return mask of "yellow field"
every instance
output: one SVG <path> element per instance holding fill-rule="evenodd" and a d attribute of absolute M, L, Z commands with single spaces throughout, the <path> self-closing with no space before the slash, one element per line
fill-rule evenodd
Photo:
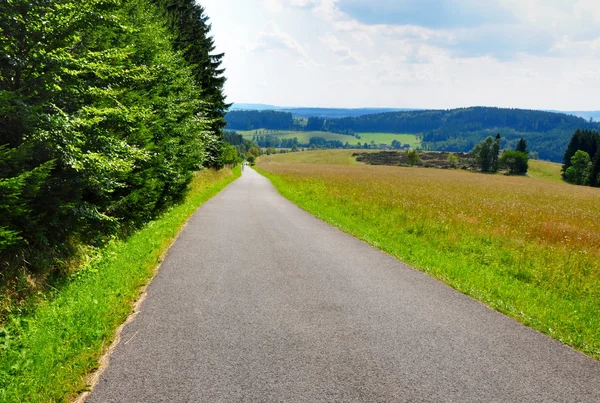
<path fill-rule="evenodd" d="M 307 152 L 261 158 L 258 167 L 269 176 L 282 194 L 312 213 L 441 279 L 456 288 L 515 318 L 595 357 L 600 358 L 600 194 L 600 189 L 572 185 L 527 177 L 514 177 L 445 170 L 358 165 L 322 164 L 331 156 L 320 152 Z M 338 150 L 333 159 L 351 163 L 350 153 Z M 302 163 L 313 160 L 321 164 Z"/>

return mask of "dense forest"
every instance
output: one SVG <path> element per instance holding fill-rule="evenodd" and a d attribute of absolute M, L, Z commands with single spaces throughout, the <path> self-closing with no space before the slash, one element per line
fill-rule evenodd
<path fill-rule="evenodd" d="M 424 148 L 430 150 L 458 152 L 464 152 L 472 150 L 474 146 L 489 136 L 501 132 L 503 140 L 502 147 L 513 147 L 522 136 L 528 141 L 531 153 L 538 158 L 558 162 L 562 161 L 565 149 L 574 131 L 580 129 L 597 129 L 599 124 L 566 114 L 540 111 L 483 107 L 474 107 L 452 110 L 424 110 L 391 112 L 333 119 L 329 119 L 316 116 L 308 118 L 301 130 L 312 131 L 325 131 L 350 135 L 363 132 L 377 132 L 419 134 L 422 138 Z M 268 111 L 231 111 L 226 116 L 228 128 L 239 130 L 266 129 L 291 130 L 297 126 L 290 112 Z M 280 124 L 285 116 L 285 124 Z M 270 117 L 275 119 L 272 123 Z"/>
<path fill-rule="evenodd" d="M 275 130 L 290 130 L 294 129 L 294 119 L 292 113 L 266 110 L 267 111 L 230 111 L 225 116 L 228 129 L 237 130 L 252 130 L 264 128 Z M 296 127 L 296 129 L 301 129 L 301 127 Z"/>
<path fill-rule="evenodd" d="M 222 132 L 227 105 L 223 93 L 224 78 L 220 54 L 215 54 L 208 19 L 202 7 L 192 0 L 125 0 L 121 1 L 91 0 L 85 2 L 33 0 L 12 0 L 0 2 L 0 200 L 0 270 L 22 265 L 32 271 L 58 256 L 64 256 L 74 244 L 87 243 L 96 244 L 111 236 L 128 233 L 182 199 L 194 172 L 205 167 L 222 167 L 225 149 Z"/>

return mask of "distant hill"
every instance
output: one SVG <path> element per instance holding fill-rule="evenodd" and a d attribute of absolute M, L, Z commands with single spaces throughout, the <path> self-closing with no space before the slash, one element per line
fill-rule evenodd
<path fill-rule="evenodd" d="M 317 117 L 330 118 L 355 117 L 370 114 L 398 111 L 406 111 L 415 110 L 417 109 L 403 108 L 327 108 L 305 107 L 284 107 L 262 104 L 233 104 L 229 111 L 238 111 L 242 110 L 247 111 L 253 110 L 260 111 L 264 111 L 268 110 L 286 112 L 292 113 L 293 118 L 302 118 Z"/>
<path fill-rule="evenodd" d="M 548 112 L 560 113 L 564 113 L 570 115 L 576 116 L 588 120 L 593 119 L 593 121 L 600 122 L 600 111 L 560 111 L 552 110 Z"/>
<path fill-rule="evenodd" d="M 530 151 L 536 153 L 537 158 L 561 163 L 567 145 L 573 133 L 578 129 L 600 129 L 600 124 L 571 114 L 542 111 L 485 107 L 472 107 L 449 110 L 419 110 L 383 112 L 340 117 L 325 117 L 314 114 L 304 122 L 295 118 L 292 112 L 287 110 L 271 111 L 230 111 L 226 117 L 229 129 L 240 130 L 266 129 L 283 130 L 297 130 L 329 132 L 351 135 L 370 132 L 413 134 L 420 136 L 424 148 L 429 150 L 459 152 L 469 151 L 487 136 L 494 136 L 499 132 L 503 138 L 502 147 L 512 148 L 521 136 L 528 141 Z M 315 113 L 321 108 L 299 108 L 308 112 Z M 364 111 L 367 109 L 357 109 L 353 111 Z"/>

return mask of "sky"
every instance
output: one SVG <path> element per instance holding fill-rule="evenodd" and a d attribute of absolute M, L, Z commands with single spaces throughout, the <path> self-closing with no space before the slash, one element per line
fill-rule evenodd
<path fill-rule="evenodd" d="M 217 50 L 226 54 L 223 62 L 228 80 L 224 89 L 230 103 L 262 103 L 280 106 L 334 107 L 450 108 L 473 106 L 490 106 L 567 111 L 600 109 L 600 0 L 199 0 L 210 19 Z"/>

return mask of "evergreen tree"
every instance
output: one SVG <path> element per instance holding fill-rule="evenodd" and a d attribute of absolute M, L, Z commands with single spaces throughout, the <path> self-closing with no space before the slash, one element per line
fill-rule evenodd
<path fill-rule="evenodd" d="M 515 151 L 521 152 L 527 154 L 528 154 L 528 145 L 526 140 L 522 137 L 521 137 L 518 142 Z"/>
<path fill-rule="evenodd" d="M 591 186 L 598 187 L 600 187 L 600 148 L 599 148 L 596 153 L 593 162 L 592 170 L 591 171 L 590 182 Z"/>
<path fill-rule="evenodd" d="M 185 60 L 191 67 L 193 76 L 197 84 L 201 88 L 203 98 L 208 101 L 201 112 L 207 119 L 213 138 L 207 145 L 207 165 L 218 168 L 222 166 L 221 156 L 224 144 L 223 137 L 223 129 L 226 125 L 225 118 L 226 111 L 232 105 L 226 103 L 223 91 L 225 82 L 224 70 L 221 66 L 224 54 L 215 53 L 214 38 L 210 35 L 211 25 L 203 7 L 192 0 L 152 0 L 167 13 L 168 27 L 174 36 L 174 46 L 176 50 L 181 51 Z"/>
<path fill-rule="evenodd" d="M 573 156 L 580 150 L 586 152 L 592 160 L 595 160 L 596 153 L 600 147 L 600 135 L 597 131 L 587 130 L 577 130 L 573 135 L 568 145 L 563 158 L 563 177 L 565 177 L 566 172 L 571 165 Z"/>
<path fill-rule="evenodd" d="M 65 0 L 13 0 L 1 3 L 0 36 L 0 254 L 0 265 L 20 254 L 25 262 L 26 249 L 51 250 L 63 249 L 67 242 L 98 242 L 105 236 L 137 227 L 183 197 L 194 170 L 199 169 L 206 157 L 205 149 L 212 139 L 206 121 L 198 117 L 198 112 L 209 107 L 183 58 L 173 51 L 171 38 L 155 8 L 144 0 L 127 0 L 121 1 L 91 0 L 79 3 Z"/>

